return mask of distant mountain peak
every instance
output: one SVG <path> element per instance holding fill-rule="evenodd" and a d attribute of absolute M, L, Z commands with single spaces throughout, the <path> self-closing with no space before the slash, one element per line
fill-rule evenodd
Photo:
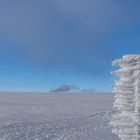
<path fill-rule="evenodd" d="M 60 85 L 59 87 L 53 88 L 49 91 L 52 92 L 65 92 L 74 91 L 78 91 L 79 89 L 77 86 L 73 85 L 65 84 Z"/>

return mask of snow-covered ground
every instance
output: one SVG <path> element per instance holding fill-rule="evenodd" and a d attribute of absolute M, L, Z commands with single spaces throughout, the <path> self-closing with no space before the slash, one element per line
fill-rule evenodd
<path fill-rule="evenodd" d="M 110 116 L 113 112 L 112 108 L 113 96 L 112 94 L 70 94 L 66 93 L 60 94 L 55 94 L 19 93 L 0 93 L 0 140 L 118 140 L 118 138 L 111 133 L 111 129 L 108 125 L 109 119 L 110 121 Z"/>

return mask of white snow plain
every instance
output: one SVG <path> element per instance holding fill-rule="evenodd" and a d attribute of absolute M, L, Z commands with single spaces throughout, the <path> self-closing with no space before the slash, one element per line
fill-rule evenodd
<path fill-rule="evenodd" d="M 113 95 L 109 93 L 105 93 L 93 94 L 89 93 L 84 94 L 80 93 L 60 93 L 56 94 L 30 93 L 0 93 L 0 140 L 118 140 L 118 137 L 111 133 L 111 128 L 108 124 L 110 120 L 110 117 L 114 111 L 113 111 L 112 107 L 113 101 Z"/>

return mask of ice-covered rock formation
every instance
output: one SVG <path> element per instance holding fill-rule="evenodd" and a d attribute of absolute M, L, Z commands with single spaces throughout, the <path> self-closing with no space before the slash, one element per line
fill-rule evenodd
<path fill-rule="evenodd" d="M 120 69 L 116 71 L 113 71 L 112 73 L 119 76 L 121 78 L 115 82 L 115 85 L 113 89 L 113 93 L 115 94 L 115 98 L 113 106 L 115 108 L 116 112 L 112 117 L 112 119 L 110 123 L 113 129 L 112 128 L 112 132 L 116 134 L 122 140 L 140 140 L 140 55 L 125 55 L 121 59 L 113 61 L 112 65 L 115 66 L 120 66 Z"/>

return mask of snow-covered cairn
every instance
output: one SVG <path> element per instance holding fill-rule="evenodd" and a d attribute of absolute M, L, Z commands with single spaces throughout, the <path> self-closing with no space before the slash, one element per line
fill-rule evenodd
<path fill-rule="evenodd" d="M 114 112 L 116 112 L 112 117 L 112 119 L 110 123 L 113 129 L 112 132 L 116 134 L 122 140 L 140 140 L 140 55 L 125 55 L 121 59 L 113 61 L 112 64 L 114 66 L 119 66 L 120 68 L 119 70 L 115 71 L 114 71 L 111 73 L 117 75 L 121 78 L 115 82 L 115 85 L 113 89 L 113 93 L 115 94 L 115 98 L 113 106 L 116 111 Z"/>

